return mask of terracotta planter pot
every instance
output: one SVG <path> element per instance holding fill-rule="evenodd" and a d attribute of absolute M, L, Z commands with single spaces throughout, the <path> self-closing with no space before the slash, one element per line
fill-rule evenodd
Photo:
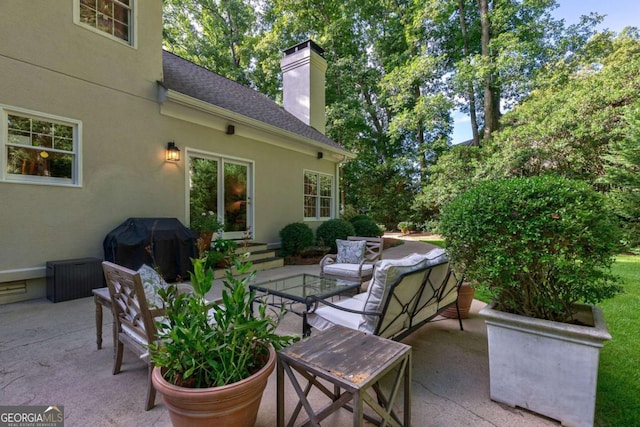
<path fill-rule="evenodd" d="M 197 245 L 198 249 L 200 255 L 203 255 L 205 251 L 209 250 L 211 248 L 211 244 L 213 237 L 214 232 L 212 231 L 202 231 L 197 241 Z"/>
<path fill-rule="evenodd" d="M 194 426 L 241 427 L 245 426 L 250 427 L 255 424 L 263 392 L 266 386 L 269 376 L 273 372 L 276 361 L 276 354 L 274 349 L 270 347 L 268 361 L 262 369 L 250 377 L 241 381 L 224 386 L 208 388 L 189 388 L 179 387 L 169 383 L 162 377 L 159 367 L 154 368 L 152 375 L 152 381 L 157 391 L 163 398 L 164 403 L 169 412 L 171 420 L 173 426 Z"/>
<path fill-rule="evenodd" d="M 475 289 L 470 284 L 465 282 L 461 286 L 459 290 L 458 299 L 458 305 L 460 313 L 460 318 L 468 318 L 469 311 L 475 294 Z M 455 305 L 453 305 L 440 314 L 443 316 L 449 318 L 458 318 L 458 314 Z"/>

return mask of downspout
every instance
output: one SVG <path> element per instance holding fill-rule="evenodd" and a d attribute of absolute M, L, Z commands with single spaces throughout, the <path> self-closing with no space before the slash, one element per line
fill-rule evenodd
<path fill-rule="evenodd" d="M 344 191 L 340 191 L 342 187 L 340 184 L 341 182 L 341 178 L 340 167 L 343 162 L 347 159 L 347 155 L 342 155 L 342 159 L 336 162 L 335 168 L 335 174 L 336 178 L 335 183 L 335 194 L 338 195 L 334 215 L 335 218 L 339 218 L 341 210 L 341 204 L 344 205 Z"/>

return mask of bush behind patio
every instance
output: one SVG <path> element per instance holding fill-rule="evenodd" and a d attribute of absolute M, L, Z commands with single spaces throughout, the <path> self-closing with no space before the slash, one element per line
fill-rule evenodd
<path fill-rule="evenodd" d="M 304 249 L 313 245 L 314 243 L 314 234 L 312 229 L 306 224 L 298 222 L 299 223 L 292 223 L 287 225 L 280 231 L 281 245 L 281 255 L 284 256 L 298 255 L 302 253 Z"/>
<path fill-rule="evenodd" d="M 316 231 L 316 238 L 319 243 L 330 246 L 333 253 L 337 252 L 336 239 L 345 239 L 349 236 L 355 235 L 355 230 L 353 226 L 350 222 L 343 219 L 332 219 L 322 223 Z"/>
<path fill-rule="evenodd" d="M 442 210 L 441 228 L 453 265 L 485 289 L 496 303 L 496 309 L 512 313 L 551 320 L 568 321 L 572 319 L 572 305 L 577 302 L 595 304 L 615 295 L 621 290 L 610 270 L 618 245 L 619 234 L 617 225 L 602 196 L 584 182 L 552 176 L 538 176 L 482 182 L 459 196 Z"/>

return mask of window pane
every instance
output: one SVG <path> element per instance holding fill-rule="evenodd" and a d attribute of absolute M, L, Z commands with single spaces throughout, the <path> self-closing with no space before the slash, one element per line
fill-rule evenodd
<path fill-rule="evenodd" d="M 50 122 L 46 122 L 38 120 L 32 120 L 32 132 L 37 133 L 45 134 L 49 134 L 49 136 L 52 132 L 52 125 Z"/>
<path fill-rule="evenodd" d="M 65 138 L 58 138 L 56 137 L 54 141 L 54 148 L 58 150 L 62 150 L 72 152 L 73 150 L 73 140 Z"/>
<path fill-rule="evenodd" d="M 247 184 L 248 168 L 244 165 L 229 163 L 224 163 L 224 200 L 225 212 L 224 216 L 225 226 L 225 231 L 245 231 L 247 228 Z"/>
<path fill-rule="evenodd" d="M 31 131 L 31 120 L 28 118 L 13 115 L 9 114 L 8 117 L 8 128 L 14 130 L 21 130 L 29 132 Z"/>
<path fill-rule="evenodd" d="M 99 0 L 98 3 L 98 9 L 100 13 L 108 17 L 113 17 L 113 4 L 112 0 Z"/>
<path fill-rule="evenodd" d="M 331 199 L 327 198 L 323 198 L 319 200 L 321 204 L 320 211 L 320 216 L 323 217 L 330 217 L 331 211 Z"/>
<path fill-rule="evenodd" d="M 64 138 L 71 139 L 73 136 L 73 127 L 64 125 L 55 124 L 54 127 L 54 135 L 58 138 Z"/>
<path fill-rule="evenodd" d="M 112 19 L 102 14 L 99 14 L 97 24 L 97 28 L 101 30 L 110 34 L 113 34 L 113 23 Z"/>
<path fill-rule="evenodd" d="M 317 193 L 317 182 L 318 176 L 314 174 L 305 174 L 304 181 L 304 193 L 310 195 L 316 195 Z"/>
<path fill-rule="evenodd" d="M 190 214 L 191 222 L 196 216 L 210 211 L 217 214 L 218 210 L 217 206 L 218 202 L 217 192 L 218 186 L 218 162 L 214 160 L 199 158 L 191 158 L 190 181 Z"/>
<path fill-rule="evenodd" d="M 131 6 L 129 0 L 118 1 L 114 0 L 80 0 L 79 20 L 83 23 L 128 42 L 130 41 L 131 19 Z"/>
<path fill-rule="evenodd" d="M 39 176 L 45 176 L 71 179 L 72 175 L 73 155 L 26 148 L 8 146 L 8 153 L 7 172 L 11 174 Z"/>
<path fill-rule="evenodd" d="M 305 196 L 304 199 L 304 217 L 310 218 L 311 217 L 316 217 L 316 198 L 312 196 Z"/>
<path fill-rule="evenodd" d="M 42 147 L 53 148 L 53 141 L 51 135 L 38 134 L 34 134 L 32 138 L 32 145 L 38 147 Z"/>
<path fill-rule="evenodd" d="M 329 176 L 321 176 L 320 181 L 320 195 L 326 197 L 331 197 L 332 183 L 332 178 Z"/>
<path fill-rule="evenodd" d="M 126 41 L 129 41 L 129 30 L 127 25 L 116 21 L 114 23 L 114 35 L 119 38 Z"/>
<path fill-rule="evenodd" d="M 30 132 L 26 132 L 16 131 L 10 130 L 8 134 L 8 142 L 12 144 L 31 145 L 31 141 Z"/>

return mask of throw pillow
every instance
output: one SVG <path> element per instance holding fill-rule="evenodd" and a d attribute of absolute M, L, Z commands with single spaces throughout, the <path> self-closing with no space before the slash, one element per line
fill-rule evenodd
<path fill-rule="evenodd" d="M 362 240 L 353 240 L 355 241 L 336 239 L 337 251 L 336 263 L 356 264 L 360 264 L 364 259 L 366 245 L 366 241 Z"/>
<path fill-rule="evenodd" d="M 140 275 L 148 305 L 151 308 L 163 308 L 163 302 L 161 298 L 158 294 L 159 289 L 165 289 L 169 286 L 162 278 L 155 269 L 145 264 L 143 264 L 138 271 L 137 271 Z"/>

